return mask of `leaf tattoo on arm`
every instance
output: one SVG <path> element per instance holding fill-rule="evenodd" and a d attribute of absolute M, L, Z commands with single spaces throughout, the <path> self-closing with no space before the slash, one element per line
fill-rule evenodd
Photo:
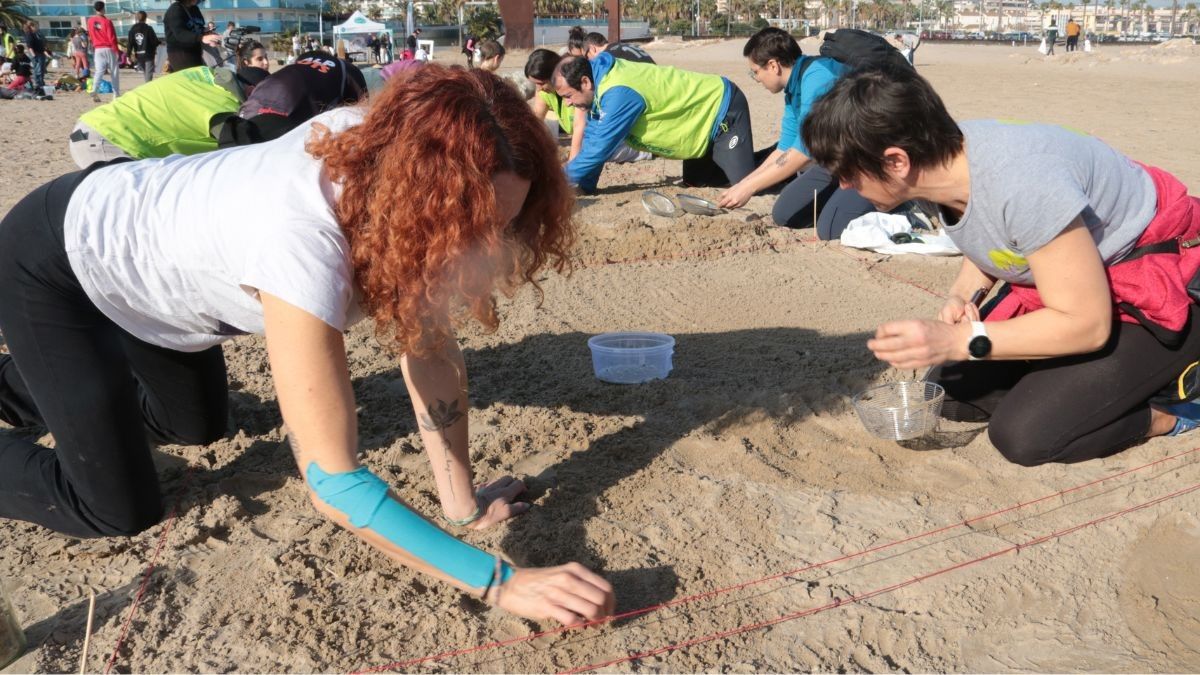
<path fill-rule="evenodd" d="M 455 400 L 448 404 L 438 398 L 434 403 L 427 405 L 427 413 L 421 415 L 421 426 L 430 431 L 441 431 L 451 426 L 464 416 L 458 409 L 459 401 Z"/>
<path fill-rule="evenodd" d="M 427 405 L 427 412 L 419 415 L 419 421 L 422 428 L 431 432 L 439 432 L 444 446 L 445 466 L 450 487 L 451 498 L 455 498 L 453 484 L 450 480 L 450 452 L 451 444 L 445 432 L 458 421 L 464 417 L 464 413 L 458 409 L 459 403 L 457 399 L 448 404 L 437 398 L 435 402 Z"/>

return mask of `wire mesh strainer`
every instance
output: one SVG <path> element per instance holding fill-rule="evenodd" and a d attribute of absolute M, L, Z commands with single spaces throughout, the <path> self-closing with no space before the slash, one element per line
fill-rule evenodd
<path fill-rule="evenodd" d="M 940 385 L 930 382 L 909 380 L 889 383 L 870 388 L 853 397 L 853 406 L 867 431 L 880 438 L 888 440 L 909 440 L 923 436 L 936 428 L 946 391 Z"/>

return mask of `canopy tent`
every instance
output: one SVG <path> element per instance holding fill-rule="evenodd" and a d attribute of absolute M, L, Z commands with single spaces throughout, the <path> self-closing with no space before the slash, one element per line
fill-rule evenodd
<path fill-rule="evenodd" d="M 399 51 L 402 47 L 397 48 L 392 30 L 388 29 L 385 24 L 373 21 L 359 11 L 355 11 L 345 22 L 333 27 L 334 45 L 340 39 L 346 41 L 346 48 L 348 52 L 367 52 L 367 37 L 373 35 L 377 36 L 381 33 L 386 33 L 395 50 Z"/>

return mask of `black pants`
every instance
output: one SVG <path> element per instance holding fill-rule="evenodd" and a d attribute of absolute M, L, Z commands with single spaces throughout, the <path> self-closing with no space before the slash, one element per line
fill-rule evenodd
<path fill-rule="evenodd" d="M 1028 467 L 1050 462 L 1076 462 L 1112 455 L 1146 438 L 1150 422 L 1149 398 L 1178 377 L 1186 366 L 1200 357 L 1200 313 L 1193 305 L 1187 336 L 1177 350 L 1165 347 L 1140 325 L 1116 321 L 1109 342 L 1096 353 L 1033 361 L 986 361 L 949 363 L 932 370 L 927 378 L 946 387 L 945 418 L 966 421 L 988 421 L 990 441 L 1008 460 Z"/>
<path fill-rule="evenodd" d="M 167 52 L 168 65 L 172 73 L 190 68 L 205 65 L 202 50 L 198 47 L 194 49 L 173 48 L 168 45 Z"/>
<path fill-rule="evenodd" d="M 682 179 L 685 184 L 696 187 L 723 187 L 736 183 L 754 171 L 756 166 L 749 106 L 743 92 L 731 83 L 731 96 L 726 115 L 722 120 L 719 133 L 710 143 L 705 155 L 699 158 L 683 160 Z"/>
<path fill-rule="evenodd" d="M 12 355 L 0 355 L 0 420 L 18 427 L 46 426 L 55 438 L 53 450 L 0 430 L 0 517 L 30 521 L 73 536 L 132 535 L 160 521 L 164 510 L 147 435 L 160 442 L 199 444 L 213 442 L 225 434 L 228 405 L 225 365 L 219 346 L 197 353 L 176 352 L 139 341 L 102 315 L 83 292 L 64 251 L 63 222 L 69 198 L 86 171 L 61 177 L 24 197 L 0 223 L 0 330 Z"/>
<path fill-rule="evenodd" d="M 841 189 L 827 170 L 817 165 L 813 164 L 785 186 L 773 208 L 773 221 L 778 225 L 794 228 L 814 226 L 818 237 L 823 240 L 838 239 L 851 220 L 876 210 L 872 204 L 852 189 Z M 813 192 L 817 193 L 818 209 L 815 224 L 813 216 Z"/>
<path fill-rule="evenodd" d="M 1066 39 L 1066 49 L 1069 53 L 1078 49 L 1078 36 L 1068 36 Z"/>

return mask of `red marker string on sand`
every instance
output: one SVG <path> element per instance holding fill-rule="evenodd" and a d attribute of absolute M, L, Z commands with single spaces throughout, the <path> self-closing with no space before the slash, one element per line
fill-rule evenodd
<path fill-rule="evenodd" d="M 1007 554 L 1055 540 L 1085 528 L 1200 490 L 1200 483 L 1191 486 L 1126 509 L 1110 513 L 1086 522 L 1014 545 L 993 551 L 982 556 L 917 576 L 901 582 L 845 598 L 837 598 L 827 604 L 784 615 L 768 620 L 740 626 L 736 628 L 706 635 L 685 641 L 614 659 L 578 667 L 562 672 L 567 673 L 579 673 L 675 651 L 714 640 L 751 631 L 816 614 L 848 604 L 856 603 L 900 589 L 954 571 L 978 564 Z"/>
<path fill-rule="evenodd" d="M 110 673 L 116 662 L 120 649 L 125 641 L 133 619 L 147 588 L 152 572 L 156 569 L 157 563 L 167 537 L 170 532 L 175 521 L 179 505 L 183 494 L 190 483 L 194 466 L 189 464 L 183 483 L 175 495 L 173 506 L 167 518 L 165 527 L 160 535 L 149 565 L 145 571 L 138 591 L 132 604 L 112 653 L 105 667 L 104 673 Z"/>
<path fill-rule="evenodd" d="M 820 240 L 815 236 L 811 238 L 796 236 L 780 242 L 735 246 L 699 251 L 688 251 L 670 254 L 597 261 L 580 261 L 579 266 L 583 268 L 651 262 L 656 262 L 718 258 L 728 255 L 766 250 L 779 251 L 795 246 L 803 246 L 809 243 L 819 244 Z M 945 294 L 883 269 L 867 264 L 866 260 L 840 248 L 838 252 L 857 262 L 868 271 L 875 271 L 892 279 L 918 289 L 934 297 L 945 298 Z M 772 229 L 791 229 L 780 227 Z"/>
<path fill-rule="evenodd" d="M 564 626 L 510 639 L 450 650 L 422 657 L 365 668 L 354 673 L 370 673 L 393 670 L 403 670 L 415 665 L 432 662 L 513 645 L 572 630 L 602 625 L 619 620 L 651 613 L 663 609 L 686 604 L 846 561 L 949 531 L 959 527 L 968 527 L 981 521 L 1008 513 L 1119 478 L 1200 452 L 1200 446 L 1192 449 L 1028 501 L 1023 502 L 925 532 L 821 562 L 815 563 L 769 576 L 680 598 L 664 603 L 634 610 L 572 626 Z"/>

